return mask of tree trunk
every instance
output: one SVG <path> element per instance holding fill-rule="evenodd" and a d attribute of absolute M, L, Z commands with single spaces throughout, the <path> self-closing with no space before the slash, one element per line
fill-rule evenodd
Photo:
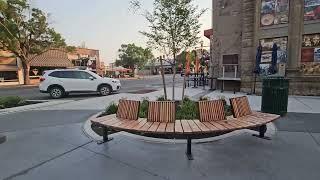
<path fill-rule="evenodd" d="M 22 60 L 22 64 L 24 71 L 24 83 L 25 85 L 29 85 L 30 83 L 30 78 L 29 74 L 30 70 L 30 63 L 29 63 L 24 60 Z"/>
<path fill-rule="evenodd" d="M 176 55 L 174 52 L 173 57 L 174 55 L 173 70 L 173 81 L 172 84 L 173 82 L 172 89 L 172 101 L 175 101 L 175 85 L 176 71 Z"/>
<path fill-rule="evenodd" d="M 166 85 L 164 73 L 163 62 L 162 58 L 160 58 L 161 72 L 162 79 L 163 83 L 164 92 L 165 100 L 167 100 L 167 94 Z"/>
<path fill-rule="evenodd" d="M 187 75 L 188 74 L 184 73 L 183 85 L 182 94 L 182 104 L 183 102 L 183 101 L 185 94 L 186 81 L 186 77 Z"/>

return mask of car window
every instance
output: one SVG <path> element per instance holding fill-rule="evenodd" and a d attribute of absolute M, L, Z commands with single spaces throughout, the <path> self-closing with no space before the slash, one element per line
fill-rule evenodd
<path fill-rule="evenodd" d="M 75 76 L 73 72 L 71 71 L 57 71 L 50 73 L 49 76 L 59 78 L 75 78 Z"/>
<path fill-rule="evenodd" d="M 63 77 L 61 78 L 65 78 L 72 79 L 76 78 L 74 72 L 70 71 L 60 71 L 64 74 L 62 74 Z"/>
<path fill-rule="evenodd" d="M 75 71 L 74 74 L 76 79 L 90 79 L 90 77 L 94 78 L 95 79 L 93 76 L 86 72 L 80 71 Z"/>
<path fill-rule="evenodd" d="M 61 78 L 62 77 L 62 73 L 59 71 L 55 71 L 51 73 L 48 75 L 51 77 Z"/>

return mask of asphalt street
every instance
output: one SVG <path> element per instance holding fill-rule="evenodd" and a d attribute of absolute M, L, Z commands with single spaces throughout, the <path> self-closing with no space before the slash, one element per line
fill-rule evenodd
<path fill-rule="evenodd" d="M 129 80 L 125 79 L 121 80 L 122 88 L 120 92 L 118 93 L 137 93 L 145 91 L 149 91 L 156 90 L 162 87 L 162 81 L 161 76 L 147 76 L 140 79 L 133 79 Z M 17 87 L 9 87 L 1 88 L 0 86 L 0 96 L 19 96 L 29 100 L 45 100 L 50 99 L 49 95 L 47 94 L 40 93 L 38 88 L 37 86 L 29 87 L 19 86 Z M 79 100 L 89 98 L 96 97 L 100 96 L 96 93 L 87 93 L 85 94 L 71 94 L 65 99 L 72 99 Z M 172 86 L 172 75 L 166 75 L 165 78 L 167 86 Z M 174 83 L 178 86 L 182 86 L 183 78 L 179 75 L 177 75 L 176 78 L 176 83 Z"/>

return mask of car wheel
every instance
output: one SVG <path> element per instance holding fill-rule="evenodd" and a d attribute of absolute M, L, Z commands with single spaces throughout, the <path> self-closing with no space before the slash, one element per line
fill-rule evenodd
<path fill-rule="evenodd" d="M 99 91 L 100 95 L 105 96 L 110 95 L 112 92 L 112 88 L 111 87 L 106 85 L 102 85 L 101 87 L 100 85 Z"/>
<path fill-rule="evenodd" d="M 58 99 L 63 97 L 64 96 L 64 92 L 62 88 L 58 87 L 52 87 L 49 92 L 51 97 L 54 99 Z"/>

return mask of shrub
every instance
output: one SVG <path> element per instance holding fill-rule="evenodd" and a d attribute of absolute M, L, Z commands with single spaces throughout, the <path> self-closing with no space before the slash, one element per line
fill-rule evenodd
<path fill-rule="evenodd" d="M 147 118 L 148 108 L 148 102 L 149 102 L 148 98 L 143 98 L 143 100 L 140 105 L 139 114 L 139 118 Z"/>
<path fill-rule="evenodd" d="M 198 103 L 191 100 L 188 97 L 184 98 L 184 99 L 182 104 L 178 105 L 176 113 L 176 119 L 182 119 L 187 120 L 198 119 L 199 117 L 199 112 L 197 104 Z"/>
<path fill-rule="evenodd" d="M 113 101 L 106 109 L 104 113 L 104 115 L 108 115 L 115 114 L 117 113 L 118 105 L 116 105 Z"/>
<path fill-rule="evenodd" d="M 164 96 L 160 96 L 159 98 L 158 96 L 156 100 L 159 101 L 166 101 L 166 100 Z"/>
<path fill-rule="evenodd" d="M 218 98 L 223 101 L 224 105 L 225 113 L 226 116 L 230 116 L 233 115 L 232 110 L 232 109 L 231 105 L 228 104 L 224 96 L 222 96 Z"/>
<path fill-rule="evenodd" d="M 210 99 L 210 98 L 205 96 L 201 96 L 199 99 L 199 101 L 209 101 Z"/>
<path fill-rule="evenodd" d="M 17 96 L 10 96 L 6 97 L 0 97 L 0 109 L 9 108 L 15 107 L 23 105 L 25 105 L 26 101 L 22 98 Z"/>

